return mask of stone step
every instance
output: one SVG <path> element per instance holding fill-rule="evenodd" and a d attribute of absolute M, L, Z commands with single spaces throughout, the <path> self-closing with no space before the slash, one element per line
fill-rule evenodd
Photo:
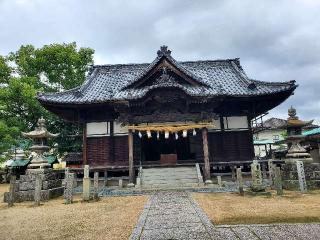
<path fill-rule="evenodd" d="M 191 183 L 187 184 L 153 184 L 143 185 L 141 186 L 145 189 L 171 189 L 182 188 L 186 188 L 191 187 L 189 188 L 197 187 L 200 185 L 195 183 L 194 183 Z"/>
<path fill-rule="evenodd" d="M 187 178 L 191 177 L 192 178 L 196 178 L 198 177 L 197 173 L 192 173 L 188 174 L 184 173 L 179 174 L 175 173 L 169 174 L 148 174 L 142 173 L 142 176 L 146 178 L 151 178 L 149 177 L 156 178 Z"/>
<path fill-rule="evenodd" d="M 198 177 L 196 173 L 193 173 L 189 174 L 175 174 L 173 175 L 169 174 L 157 175 L 147 174 L 149 175 L 143 174 L 142 175 L 144 179 L 148 179 L 153 178 L 151 179 L 158 178 L 163 179 L 180 178 L 196 178 Z"/>
<path fill-rule="evenodd" d="M 158 172 L 192 172 L 196 170 L 193 166 L 192 168 L 169 168 L 163 169 L 157 168 L 147 169 L 143 169 L 144 172 L 153 172 L 151 173 Z"/>
<path fill-rule="evenodd" d="M 143 169 L 142 173 L 145 175 L 183 175 L 196 174 L 198 173 L 194 170 L 195 171 L 186 171 L 180 172 L 172 171 L 168 172 L 170 171 L 166 172 L 145 172 Z"/>
<path fill-rule="evenodd" d="M 199 187 L 198 181 L 198 177 L 197 172 L 195 167 L 165 167 L 163 168 L 155 168 L 143 169 L 142 172 L 141 184 L 143 188 L 162 188 L 166 189 L 170 188 L 189 187 Z"/>
<path fill-rule="evenodd" d="M 172 176 L 176 175 L 178 176 L 182 175 L 180 176 L 187 175 L 197 175 L 197 172 L 196 171 L 184 172 L 146 172 L 142 171 L 142 174 L 145 176 Z"/>
<path fill-rule="evenodd" d="M 161 183 L 183 183 L 181 184 L 186 183 L 198 183 L 198 179 L 169 179 L 171 180 L 163 179 L 156 179 L 144 180 L 143 178 L 142 183 L 142 184 L 146 184 Z"/>

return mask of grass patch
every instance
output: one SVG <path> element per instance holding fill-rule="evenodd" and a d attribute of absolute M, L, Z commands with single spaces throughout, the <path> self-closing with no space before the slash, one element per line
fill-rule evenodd
<path fill-rule="evenodd" d="M 97 202 L 82 203 L 79 195 L 74 198 L 76 203 L 68 205 L 63 204 L 64 201 L 62 197 L 44 203 L 39 207 L 33 207 L 33 202 L 16 203 L 13 208 L 8 208 L 6 203 L 3 203 L 3 198 L 0 200 L 0 239 L 89 239 L 128 239 L 148 198 L 147 196 L 110 197 L 104 198 Z M 0 185 L 0 195 L 3 197 L 2 189 L 8 191 L 6 187 Z"/>
<path fill-rule="evenodd" d="M 193 196 L 209 217 L 215 224 L 258 224 L 281 223 L 299 223 L 320 222 L 320 191 L 316 191 L 306 194 L 301 194 L 297 192 L 285 191 L 284 196 L 276 196 L 275 192 L 272 192 L 272 197 L 260 196 L 249 196 L 249 195 L 242 197 L 235 193 L 194 193 Z"/>

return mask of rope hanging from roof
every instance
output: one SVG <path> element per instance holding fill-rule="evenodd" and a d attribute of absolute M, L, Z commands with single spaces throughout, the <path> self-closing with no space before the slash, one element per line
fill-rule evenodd
<path fill-rule="evenodd" d="M 164 124 L 148 124 L 134 125 L 130 125 L 129 124 L 128 129 L 132 130 L 141 131 L 148 131 L 167 132 L 175 133 L 177 132 L 186 130 L 199 129 L 203 128 L 214 127 L 214 124 L 211 122 L 203 122 L 201 123 L 190 123 L 192 124 L 184 123 Z"/>

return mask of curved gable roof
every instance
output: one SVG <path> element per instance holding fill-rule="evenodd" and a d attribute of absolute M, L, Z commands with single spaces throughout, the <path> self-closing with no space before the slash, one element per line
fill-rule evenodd
<path fill-rule="evenodd" d="M 160 87 L 176 87 L 181 89 L 190 96 L 199 97 L 233 96 L 234 97 L 250 97 L 273 94 L 289 90 L 293 91 L 297 86 L 294 81 L 286 82 L 264 82 L 250 79 L 243 70 L 241 66 L 238 58 L 234 59 L 198 61 L 191 61 L 179 62 L 172 58 L 169 50 L 162 47 L 158 54 L 157 58 L 150 64 L 145 63 L 141 64 L 131 64 L 99 65 L 93 66 L 83 85 L 67 91 L 56 93 L 38 93 L 38 100 L 43 103 L 64 104 L 84 104 L 101 103 L 137 99 L 142 97 L 149 91 L 160 86 L 152 85 L 139 88 L 134 85 L 149 74 L 148 73 L 164 58 L 177 68 L 179 71 L 199 84 L 187 85 L 176 84 L 172 82 Z"/>

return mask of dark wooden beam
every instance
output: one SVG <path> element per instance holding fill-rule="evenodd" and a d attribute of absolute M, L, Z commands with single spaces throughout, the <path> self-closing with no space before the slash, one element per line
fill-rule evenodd
<path fill-rule="evenodd" d="M 86 123 L 84 123 L 83 130 L 83 165 L 87 165 L 87 127 Z"/>
<path fill-rule="evenodd" d="M 133 135 L 132 130 L 129 130 L 128 137 L 129 156 L 129 183 L 134 183 L 134 172 L 133 155 Z"/>

